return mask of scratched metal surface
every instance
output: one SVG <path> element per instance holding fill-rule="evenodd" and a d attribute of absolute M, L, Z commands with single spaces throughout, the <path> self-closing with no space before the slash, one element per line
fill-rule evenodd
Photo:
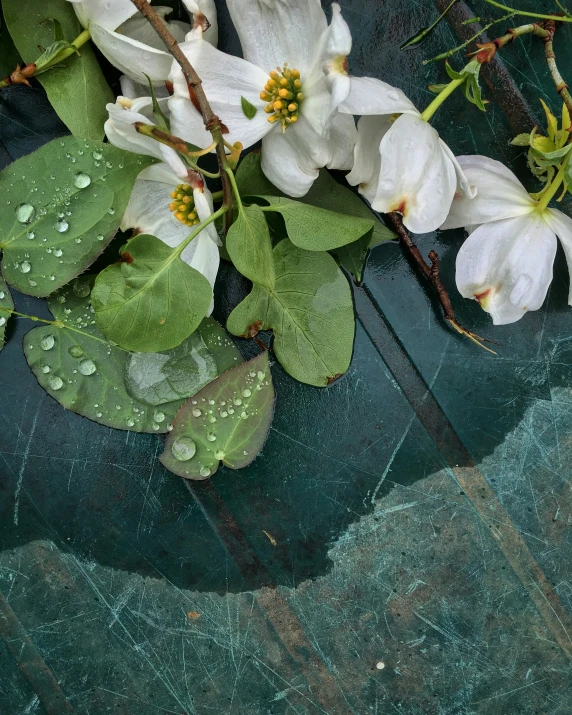
<path fill-rule="evenodd" d="M 504 343 L 494 358 L 448 332 L 396 245 L 385 245 L 373 251 L 363 288 L 356 290 L 357 336 L 351 371 L 326 391 L 299 385 L 273 366 L 279 406 L 265 451 L 249 469 L 236 473 L 221 470 L 211 482 L 190 487 L 166 472 L 157 461 L 159 439 L 109 430 L 66 412 L 41 391 L 24 362 L 19 344 L 30 325 L 16 324 L 0 360 L 0 591 L 0 713 L 8 713 L 242 714 L 387 713 L 427 714 L 515 713 L 563 715 L 571 711 L 572 581 L 570 550 L 572 435 L 570 376 L 572 313 L 566 305 L 568 279 L 561 254 L 547 307 L 513 326 L 493 329 L 475 304 L 455 299 L 461 321 Z M 436 15 L 430 0 L 354 0 L 343 7 L 354 34 L 353 72 L 378 75 L 403 87 L 421 106 L 429 100 L 426 83 L 443 80 L 442 67 L 421 67 L 420 60 L 456 43 L 466 17 L 492 14 L 484 5 L 460 6 L 421 48 L 400 54 L 399 45 Z M 486 152 L 523 172 L 524 160 L 507 141 L 534 121 L 539 95 L 555 103 L 537 44 L 525 39 L 488 70 L 497 87 L 485 116 L 456 98 L 437 124 L 455 152 Z M 19 156 L 66 130 L 51 115 L 39 90 L 16 88 L 0 94 L 2 162 Z M 449 285 L 460 232 L 422 237 L 422 249 L 438 248 Z M 220 311 L 245 287 L 226 270 L 220 280 Z M 564 29 L 558 42 L 564 72 L 572 56 Z M 237 48 L 228 20 L 221 11 L 222 34 L 228 47 Z M 17 295 L 20 310 L 42 311 L 40 302 Z M 552 3 L 521 0 L 521 7 L 550 8 Z"/>

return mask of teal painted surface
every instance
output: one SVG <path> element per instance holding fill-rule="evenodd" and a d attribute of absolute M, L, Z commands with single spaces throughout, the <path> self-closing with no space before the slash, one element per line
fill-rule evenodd
<path fill-rule="evenodd" d="M 572 588 L 570 549 L 572 434 L 570 375 L 571 309 L 566 307 L 568 277 L 561 254 L 547 307 L 512 326 L 494 329 L 477 305 L 453 295 L 460 321 L 503 344 L 494 358 L 448 331 L 396 244 L 374 250 L 356 304 L 359 317 L 353 361 L 347 376 L 324 391 L 296 383 L 273 365 L 278 410 L 263 455 L 238 474 L 222 468 L 208 484 L 187 485 L 164 470 L 157 460 L 161 447 L 158 437 L 112 431 L 64 411 L 40 390 L 24 361 L 19 343 L 31 325 L 18 322 L 0 359 L 0 530 L 0 588 L 10 606 L 0 617 L 0 629 L 8 646 L 0 646 L 0 712 L 14 714 L 54 712 L 55 682 L 76 713 L 236 713 L 378 713 L 437 714 L 510 713 L 564 715 L 572 710 L 570 679 Z M 420 66 L 420 61 L 459 41 L 444 22 L 420 48 L 400 54 L 399 45 L 436 15 L 433 3 L 356 0 L 343 10 L 355 36 L 350 68 L 357 74 L 375 74 L 401 86 L 421 107 L 431 99 L 425 84 L 444 80 L 442 66 Z M 436 124 L 456 153 L 481 151 L 507 162 L 524 177 L 521 151 L 508 146 L 516 104 L 505 100 L 510 87 L 504 87 L 485 116 L 456 97 Z M 538 89 L 557 107 L 537 43 L 527 40 L 504 51 L 505 67 L 535 113 Z M 40 91 L 17 88 L 0 95 L 4 152 L 15 158 L 43 141 L 32 133 L 25 144 L 17 127 L 26 99 L 41 112 Z M 420 238 L 422 252 L 437 248 L 450 287 L 460 231 Z M 222 311 L 244 286 L 226 270 L 219 284 Z M 29 663 L 18 657 L 22 628 L 36 653 Z M 569 56 L 567 28 L 556 41 L 564 73 Z M 16 295 L 20 311 L 42 311 L 40 302 Z M 230 47 L 237 48 L 223 14 L 220 25 Z M 474 13 L 486 17 L 494 12 L 475 2 Z M 44 140 L 59 133 L 54 121 Z M 246 358 L 254 348 L 241 342 Z"/>

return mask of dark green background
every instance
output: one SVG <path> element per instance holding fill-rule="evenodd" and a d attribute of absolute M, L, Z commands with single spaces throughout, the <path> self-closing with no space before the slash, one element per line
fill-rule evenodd
<path fill-rule="evenodd" d="M 357 334 L 351 371 L 325 391 L 298 384 L 273 365 L 278 404 L 268 443 L 252 466 L 237 473 L 222 468 L 209 483 L 188 484 L 164 470 L 157 458 L 163 446 L 157 437 L 109 430 L 64 410 L 40 389 L 24 360 L 20 343 L 31 324 L 13 320 L 0 361 L 0 586 L 5 598 L 0 598 L 0 713 L 256 714 L 373 713 L 377 714 L 571 713 L 572 571 L 570 554 L 572 435 L 572 311 L 567 305 L 568 275 L 561 251 L 546 306 L 512 326 L 494 327 L 476 303 L 461 299 L 454 289 L 454 256 L 464 236 L 460 231 L 419 237 L 421 251 L 438 250 L 460 322 L 503 343 L 494 357 L 446 329 L 434 301 L 394 243 L 373 250 L 362 288 L 356 288 Z M 476 14 L 488 19 L 503 14 L 481 2 L 458 5 L 421 47 L 400 53 L 400 44 L 438 15 L 431 0 L 353 0 L 341 6 L 354 36 L 351 73 L 378 76 L 401 87 L 421 109 L 432 99 L 426 84 L 447 81 L 442 64 L 422 66 L 420 61 L 458 43 L 460 35 L 477 31 L 459 23 Z M 559 110 L 538 39 L 528 37 L 506 48 L 485 73 L 484 94 L 492 101 L 484 115 L 457 95 L 440 110 L 434 123 L 456 154 L 480 152 L 504 161 L 526 180 L 524 152 L 508 145 L 513 134 L 530 129 L 540 114 L 539 96 Z M 5 164 L 65 132 L 38 85 L 0 91 L 0 161 Z M 222 319 L 246 288 L 241 278 L 225 266 L 218 283 L 218 317 Z M 555 45 L 563 75 L 572 77 L 571 27 L 559 30 Z M 221 47 L 236 52 L 239 46 L 220 2 Z M 15 295 L 18 310 L 45 315 L 43 302 Z M 555 10 L 550 1 L 518 0 L 522 8 Z M 245 356 L 256 350 L 243 340 Z"/>

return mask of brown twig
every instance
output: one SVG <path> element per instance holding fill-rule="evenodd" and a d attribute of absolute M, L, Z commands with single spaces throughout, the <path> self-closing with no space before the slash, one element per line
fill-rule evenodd
<path fill-rule="evenodd" d="M 396 212 L 390 212 L 387 216 L 403 247 L 416 267 L 431 284 L 436 293 L 445 318 L 455 330 L 494 355 L 494 351 L 483 345 L 481 341 L 494 343 L 494 341 L 483 338 L 466 329 L 457 321 L 450 298 L 440 276 L 438 255 L 433 249 L 429 253 L 430 265 L 426 262 L 404 225 L 400 214 Z"/>
<path fill-rule="evenodd" d="M 220 119 L 215 115 L 205 94 L 200 78 L 180 48 L 175 37 L 169 31 L 159 16 L 147 0 L 131 0 L 152 26 L 155 31 L 160 37 L 168 50 L 179 64 L 185 77 L 189 90 L 189 95 L 192 102 L 196 97 L 196 103 L 203 118 L 205 127 L 211 134 L 217 144 L 216 151 L 219 166 L 224 198 L 223 203 L 227 208 L 225 215 L 225 227 L 227 231 L 232 221 L 232 214 L 233 200 L 232 187 L 226 171 L 227 162 L 223 140 L 223 134 Z"/>
<path fill-rule="evenodd" d="M 559 71 L 556 63 L 556 59 L 553 47 L 553 40 L 556 29 L 556 22 L 553 20 L 545 20 L 542 24 L 547 34 L 542 40 L 544 46 L 546 62 L 557 91 L 568 109 L 572 117 L 572 97 L 567 84 L 562 77 Z"/>

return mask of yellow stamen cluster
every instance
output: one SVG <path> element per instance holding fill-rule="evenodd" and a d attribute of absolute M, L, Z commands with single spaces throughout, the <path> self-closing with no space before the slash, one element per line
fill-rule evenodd
<path fill-rule="evenodd" d="M 187 226 L 193 226 L 200 222 L 194 203 L 193 196 L 193 190 L 191 186 L 187 184 L 179 184 L 171 194 L 173 201 L 169 204 L 169 208 L 174 214 L 177 219 Z"/>
<path fill-rule="evenodd" d="M 266 102 L 265 111 L 268 115 L 268 122 L 281 122 L 283 132 L 288 125 L 298 121 L 299 109 L 300 104 L 304 98 L 302 91 L 302 84 L 299 70 L 288 68 L 286 64 L 283 68 L 277 67 L 275 71 L 270 72 L 270 77 L 260 95 L 261 99 Z"/>

